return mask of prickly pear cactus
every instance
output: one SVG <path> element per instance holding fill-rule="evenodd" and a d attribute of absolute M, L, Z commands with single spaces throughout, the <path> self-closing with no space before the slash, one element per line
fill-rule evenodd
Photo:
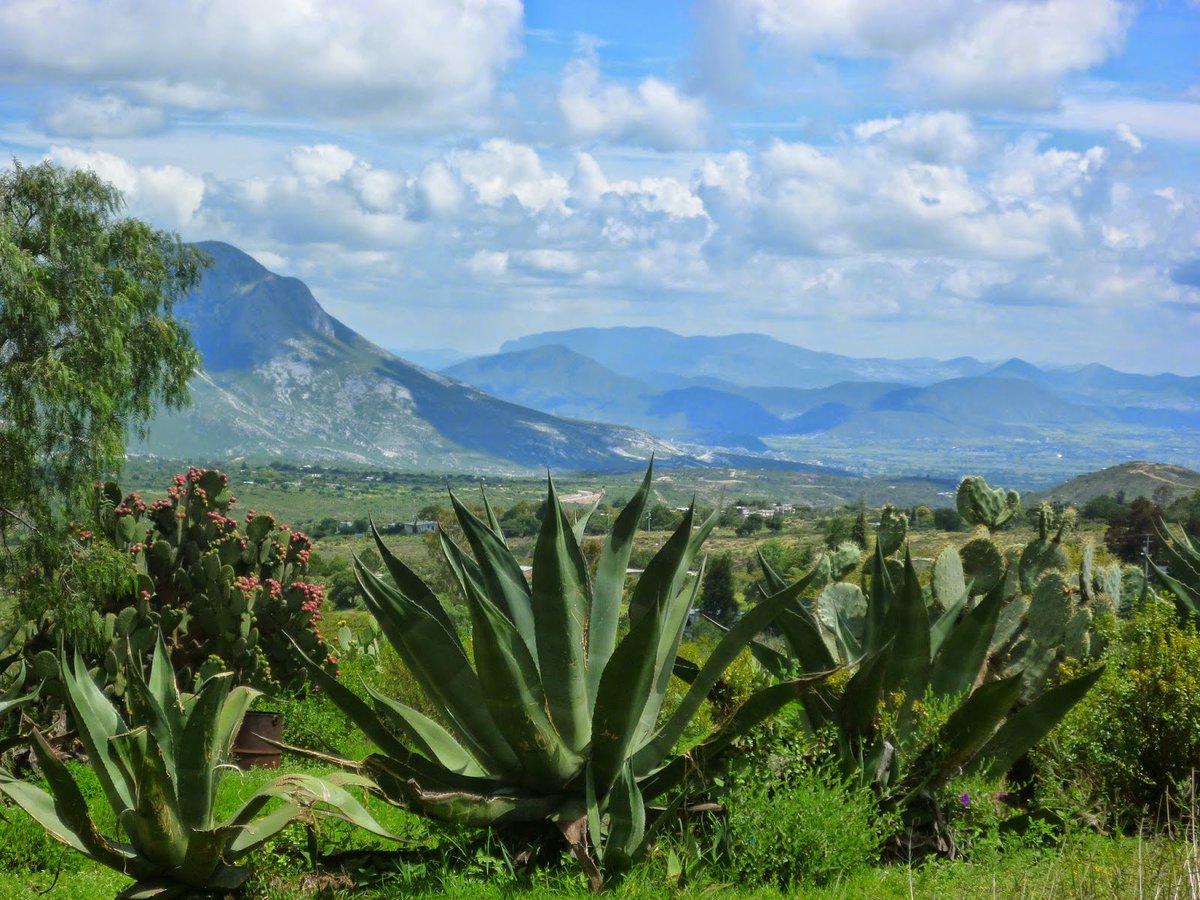
<path fill-rule="evenodd" d="M 96 531 L 133 557 L 142 582 L 137 599 L 108 612 L 115 648 L 127 645 L 136 653 L 148 651 L 161 631 L 178 673 L 198 679 L 211 670 L 232 670 L 242 683 L 269 690 L 298 689 L 306 682 L 305 668 L 289 639 L 293 639 L 307 655 L 334 670 L 337 662 L 320 632 L 322 586 L 305 581 L 312 540 L 277 523 L 272 516 L 248 511 L 243 527 L 229 514 L 236 500 L 228 490 L 226 477 L 218 471 L 194 468 L 175 477 L 165 497 L 148 505 L 135 493 L 123 497 L 116 483 L 97 485 L 93 506 Z M 116 648 L 105 660 L 106 671 L 121 669 Z"/>
<path fill-rule="evenodd" d="M 1007 523 L 1020 510 L 1020 495 L 1015 491 L 1006 492 L 1000 488 L 991 488 L 981 476 L 967 476 L 960 482 L 956 496 L 956 504 L 958 512 L 965 520 L 974 525 L 986 527 L 989 531 L 993 531 Z"/>
<path fill-rule="evenodd" d="M 857 544 L 850 541 L 842 544 L 835 550 L 828 554 L 830 569 L 830 580 L 839 581 L 845 578 L 858 568 L 862 559 L 862 552 Z"/>
<path fill-rule="evenodd" d="M 852 660 L 857 656 L 863 639 L 867 606 L 866 597 L 857 585 L 842 582 L 828 585 L 818 596 L 816 604 L 817 618 L 825 643 L 833 654 L 845 662 Z"/>
<path fill-rule="evenodd" d="M 961 548 L 960 555 L 965 577 L 970 583 L 970 591 L 973 596 L 982 596 L 987 594 L 1004 578 L 1006 569 L 1004 557 L 993 542 L 985 538 L 978 538 L 969 542 Z"/>
<path fill-rule="evenodd" d="M 959 607 L 967 600 L 968 588 L 962 560 L 958 552 L 953 548 L 946 548 L 936 559 L 932 567 L 931 584 L 933 597 L 943 611 Z"/>

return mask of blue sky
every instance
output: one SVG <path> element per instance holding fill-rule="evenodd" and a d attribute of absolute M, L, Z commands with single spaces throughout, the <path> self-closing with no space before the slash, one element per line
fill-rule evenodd
<path fill-rule="evenodd" d="M 687 333 L 763 332 L 813 348 L 863 355 L 1018 356 L 1045 363 L 1104 362 L 1127 370 L 1200 372 L 1200 5 L 1192 0 L 1135 3 L 1116 0 L 700 0 L 694 3 L 407 0 L 399 3 L 215 0 L 163 4 L 144 0 L 8 0 L 0 6 L 0 148 L 7 156 L 93 168 L 124 190 L 130 211 L 192 239 L 227 239 L 280 273 L 302 277 L 330 311 L 383 346 L 487 352 L 523 333 L 588 325 L 651 324 Z"/>

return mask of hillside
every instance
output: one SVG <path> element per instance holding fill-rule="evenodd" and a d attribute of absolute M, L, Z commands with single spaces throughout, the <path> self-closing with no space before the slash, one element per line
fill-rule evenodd
<path fill-rule="evenodd" d="M 1067 503 L 1078 506 L 1095 497 L 1106 495 L 1113 496 L 1123 493 L 1127 500 L 1140 496 L 1151 497 L 1164 486 L 1173 490 L 1173 499 L 1190 494 L 1200 488 L 1200 472 L 1180 466 L 1142 461 L 1132 461 L 1080 476 L 1055 487 L 1031 496 L 1032 501 L 1039 502 L 1043 499 Z"/>
<path fill-rule="evenodd" d="M 193 337 L 203 356 L 205 372 L 193 382 L 193 407 L 157 416 L 146 440 L 134 440 L 130 452 L 205 458 L 241 457 L 357 462 L 434 471 L 517 471 L 540 467 L 606 469 L 638 465 L 653 452 L 667 459 L 681 454 L 673 445 L 633 429 L 566 420 L 510 403 L 395 357 L 327 314 L 301 281 L 275 275 L 246 254 L 228 244 L 208 242 L 197 245 L 215 259 L 196 293 L 181 306 L 178 314 L 192 324 Z"/>

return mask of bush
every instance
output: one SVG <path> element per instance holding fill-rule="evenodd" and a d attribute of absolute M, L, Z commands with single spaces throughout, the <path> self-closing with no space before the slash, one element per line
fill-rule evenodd
<path fill-rule="evenodd" d="M 730 864 L 742 881 L 772 883 L 787 889 L 802 883 L 823 884 L 842 879 L 878 860 L 883 843 L 899 828 L 899 821 L 880 812 L 871 788 L 854 784 L 834 774 L 832 767 L 814 767 L 777 774 L 761 768 L 734 789 L 729 798 Z"/>
<path fill-rule="evenodd" d="M 1121 623 L 1106 658 L 1107 669 L 1099 681 L 1053 733 L 1037 759 L 1043 774 L 1071 779 L 1078 793 L 1090 797 L 1110 823 L 1132 825 L 1147 815 L 1156 815 L 1166 797 L 1181 797 L 1200 758 L 1200 637 L 1193 623 L 1180 624 L 1173 606 L 1155 601 L 1127 622 Z"/>

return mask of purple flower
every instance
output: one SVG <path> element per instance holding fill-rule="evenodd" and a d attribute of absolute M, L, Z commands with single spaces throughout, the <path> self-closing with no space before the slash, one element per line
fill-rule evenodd
<path fill-rule="evenodd" d="M 963 792 L 959 798 L 960 802 L 963 807 L 970 807 L 970 798 L 969 793 Z"/>

